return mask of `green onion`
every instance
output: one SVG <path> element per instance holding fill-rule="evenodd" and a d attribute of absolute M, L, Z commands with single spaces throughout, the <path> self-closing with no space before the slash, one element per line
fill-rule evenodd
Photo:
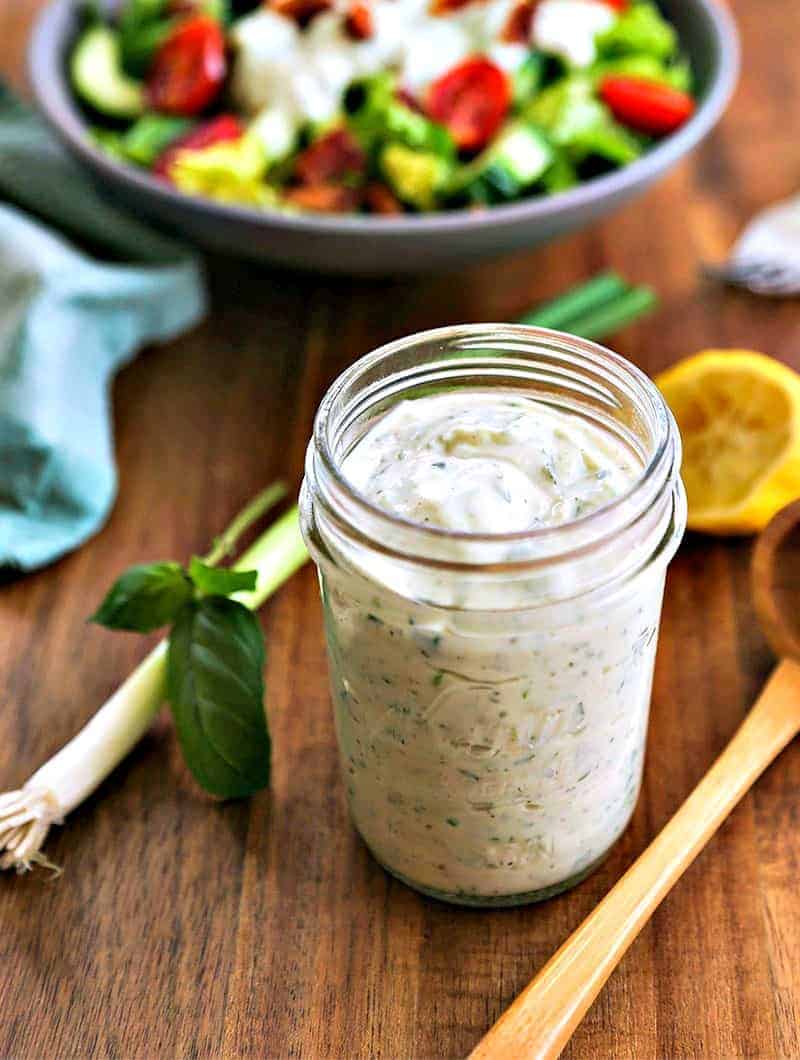
<path fill-rule="evenodd" d="M 571 289 L 559 297 L 525 314 L 519 319 L 520 323 L 556 329 L 560 329 L 578 316 L 603 304 L 625 292 L 629 287 L 618 274 L 605 271 L 584 284 Z"/>
<path fill-rule="evenodd" d="M 655 306 L 657 299 L 652 289 L 645 287 L 636 287 L 627 291 L 617 299 L 605 305 L 600 306 L 571 322 L 570 329 L 572 333 L 587 339 L 597 339 L 613 333 L 648 312 Z"/>
<path fill-rule="evenodd" d="M 165 699 L 167 642 L 162 640 L 72 740 L 34 774 L 20 790 L 0 794 L 0 869 L 23 871 L 37 863 L 58 871 L 40 850 L 52 825 L 63 822 L 64 817 L 90 795 L 141 739 Z M 256 589 L 236 594 L 239 601 L 254 610 L 309 558 L 300 533 L 297 507 L 293 508 L 278 520 L 242 556 L 233 569 L 256 571 Z M 278 483 L 261 493 L 247 506 L 215 544 L 204 563 L 209 566 L 219 562 L 233 549 L 239 536 L 285 495 L 285 488 Z"/>
<path fill-rule="evenodd" d="M 571 289 L 561 296 L 522 315 L 519 319 L 519 323 L 564 331 L 586 338 L 603 338 L 650 310 L 656 304 L 656 298 L 651 288 L 631 286 L 615 272 L 603 272 L 586 283 Z"/>

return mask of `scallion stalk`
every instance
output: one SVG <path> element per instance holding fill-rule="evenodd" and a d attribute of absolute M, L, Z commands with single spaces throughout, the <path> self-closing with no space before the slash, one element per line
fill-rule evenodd
<path fill-rule="evenodd" d="M 574 334 L 587 339 L 598 339 L 614 332 L 648 312 L 656 304 L 656 297 L 652 289 L 645 287 L 637 287 L 629 290 L 609 304 L 600 306 L 573 320 L 569 330 Z"/>
<path fill-rule="evenodd" d="M 58 871 L 41 850 L 51 826 L 62 823 L 67 814 L 89 796 L 141 739 L 165 699 L 167 643 L 163 640 L 142 662 L 73 739 L 31 777 L 21 789 L 0 795 L 0 869 L 23 871 L 37 863 Z M 257 589 L 237 596 L 246 606 L 255 609 L 309 558 L 300 533 L 297 508 L 293 507 L 255 541 L 234 566 L 239 569 L 258 571 Z M 205 559 L 206 564 L 215 564 L 231 552 L 241 534 L 285 495 L 285 488 L 278 483 L 261 493 L 239 514 Z"/>
<path fill-rule="evenodd" d="M 569 290 L 559 297 L 518 317 L 518 323 L 559 330 L 588 339 L 602 339 L 646 313 L 656 304 L 657 299 L 651 288 L 643 286 L 632 286 L 615 272 L 604 272 L 585 283 Z"/>
<path fill-rule="evenodd" d="M 535 308 L 519 318 L 519 323 L 561 330 L 570 330 L 569 326 L 571 321 L 603 304 L 609 303 L 629 289 L 629 285 L 617 274 L 612 272 L 603 272 L 585 283 L 571 289 L 549 302 Z"/>

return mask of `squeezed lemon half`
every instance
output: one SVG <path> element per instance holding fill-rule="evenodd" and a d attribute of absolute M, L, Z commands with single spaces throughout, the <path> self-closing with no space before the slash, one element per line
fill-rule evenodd
<path fill-rule="evenodd" d="M 688 498 L 688 524 L 691 529 L 720 534 L 744 534 L 760 531 L 780 508 L 800 496 L 800 376 L 783 364 L 763 354 L 745 350 L 706 350 L 681 361 L 655 379 L 676 419 L 683 439 L 682 475 Z"/>

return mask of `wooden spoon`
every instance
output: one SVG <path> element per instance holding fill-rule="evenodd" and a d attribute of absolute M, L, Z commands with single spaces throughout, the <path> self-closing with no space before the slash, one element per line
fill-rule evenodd
<path fill-rule="evenodd" d="M 559 1055 L 603 986 L 652 913 L 745 793 L 800 729 L 800 499 L 779 512 L 757 540 L 751 569 L 753 594 L 760 623 L 780 661 L 749 714 L 717 761 L 662 831 L 586 919 L 553 956 L 470 1054 L 470 1060 L 549 1060 Z"/>

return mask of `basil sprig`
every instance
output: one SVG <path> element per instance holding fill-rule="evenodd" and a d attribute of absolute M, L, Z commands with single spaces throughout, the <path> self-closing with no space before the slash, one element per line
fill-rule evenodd
<path fill-rule="evenodd" d="M 111 629 L 147 632 L 169 624 L 167 664 L 167 693 L 184 759 L 197 782 L 210 793 L 225 798 L 244 797 L 267 786 L 270 772 L 270 740 L 265 716 L 263 676 L 265 653 L 261 626 L 253 613 L 229 594 L 256 589 L 257 574 L 214 567 L 193 556 L 187 569 L 173 562 L 138 565 L 127 569 L 113 586 L 91 620 Z"/>

